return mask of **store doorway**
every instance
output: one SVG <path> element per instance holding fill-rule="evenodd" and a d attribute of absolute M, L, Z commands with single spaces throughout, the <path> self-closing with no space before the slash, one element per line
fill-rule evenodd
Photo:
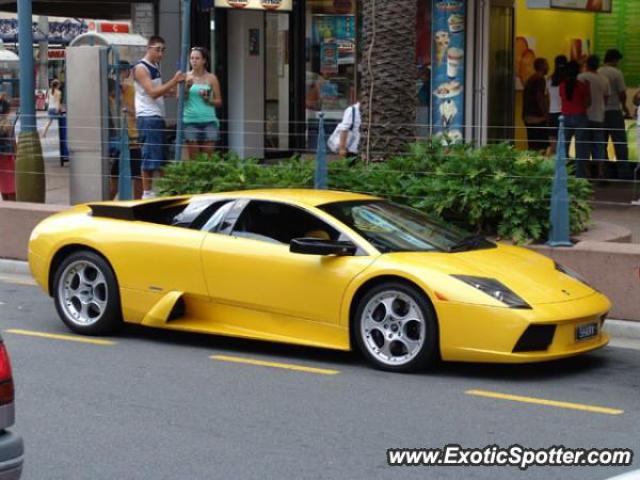
<path fill-rule="evenodd" d="M 513 0 L 491 0 L 489 8 L 489 26 L 488 111 L 488 143 L 499 143 L 513 140 L 515 136 L 514 125 L 515 94 L 513 84 L 514 80 L 514 32 L 515 12 Z"/>
<path fill-rule="evenodd" d="M 271 158 L 282 158 L 290 155 L 291 84 L 290 59 L 290 12 L 274 12 L 230 10 L 226 17 L 227 46 L 226 65 L 221 69 L 226 78 L 227 112 L 227 135 L 229 148 L 242 157 Z"/>

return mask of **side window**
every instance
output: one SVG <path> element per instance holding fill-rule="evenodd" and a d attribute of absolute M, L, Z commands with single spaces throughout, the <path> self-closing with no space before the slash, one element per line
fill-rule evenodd
<path fill-rule="evenodd" d="M 210 217 L 210 216 L 231 200 L 217 200 L 209 198 L 207 199 L 199 199 L 193 200 L 183 209 L 170 219 L 170 223 L 172 226 L 176 226 L 194 229 L 201 229 L 203 223 L 207 221 Z"/>
<path fill-rule="evenodd" d="M 224 219 L 227 214 L 231 209 L 235 203 L 232 199 L 231 201 L 220 202 L 217 206 L 217 208 L 211 210 L 208 215 L 204 215 L 200 222 L 201 227 L 200 228 L 201 230 L 209 232 L 213 232 L 218 230 L 221 223 Z"/>
<path fill-rule="evenodd" d="M 309 237 L 336 240 L 341 236 L 338 231 L 313 215 L 300 208 L 280 203 L 263 201 L 252 201 L 244 210 L 238 219 L 231 235 L 274 243 L 289 244 L 293 238 Z"/>

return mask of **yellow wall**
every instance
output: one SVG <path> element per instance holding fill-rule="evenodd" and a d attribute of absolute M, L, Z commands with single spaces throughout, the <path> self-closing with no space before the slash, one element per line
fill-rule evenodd
<path fill-rule="evenodd" d="M 535 39 L 535 52 L 537 57 L 545 57 L 549 62 L 551 70 L 553 70 L 553 60 L 558 54 L 570 55 L 570 39 L 589 39 L 592 50 L 594 37 L 595 17 L 593 13 L 538 9 L 530 9 L 526 7 L 526 0 L 517 0 L 516 7 L 516 36 L 531 37 Z M 522 91 L 517 91 L 516 96 L 516 127 L 524 127 L 521 117 L 522 109 Z M 523 128 L 516 128 L 516 139 L 518 147 L 526 149 L 526 133 Z"/>

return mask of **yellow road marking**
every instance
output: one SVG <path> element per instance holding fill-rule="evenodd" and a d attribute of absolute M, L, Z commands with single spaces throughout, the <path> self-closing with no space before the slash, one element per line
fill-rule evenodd
<path fill-rule="evenodd" d="M 590 412 L 611 415 L 620 415 L 624 413 L 624 410 L 610 408 L 583 404 L 559 401 L 530 397 L 506 394 L 482 390 L 472 390 L 474 389 L 465 391 L 466 394 L 476 396 L 526 403 L 555 407 L 560 408 L 577 410 Z"/>
<path fill-rule="evenodd" d="M 208 357 L 211 359 L 221 361 L 244 364 L 290 370 L 323 375 L 335 375 L 341 373 L 337 370 L 325 369 L 320 368 L 308 367 L 298 365 L 270 362 L 246 358 L 221 355 L 215 355 Z"/>
<path fill-rule="evenodd" d="M 4 332 L 20 335 L 38 337 L 51 339 L 85 343 L 104 346 L 111 346 L 117 344 L 114 341 L 88 338 L 71 335 L 59 334 L 54 334 L 18 329 L 9 329 Z"/>
<path fill-rule="evenodd" d="M 0 281 L 7 283 L 11 283 L 15 284 L 32 286 L 38 284 L 33 279 L 25 275 L 1 274 L 0 277 Z"/>

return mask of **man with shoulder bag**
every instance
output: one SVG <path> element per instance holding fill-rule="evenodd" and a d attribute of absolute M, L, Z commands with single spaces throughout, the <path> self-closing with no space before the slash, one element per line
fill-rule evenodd
<path fill-rule="evenodd" d="M 341 123 L 339 123 L 327 141 L 328 148 L 333 152 L 338 154 L 342 159 L 350 155 L 357 156 L 360 137 L 361 116 L 360 109 L 360 104 L 359 102 L 345 109 Z"/>

